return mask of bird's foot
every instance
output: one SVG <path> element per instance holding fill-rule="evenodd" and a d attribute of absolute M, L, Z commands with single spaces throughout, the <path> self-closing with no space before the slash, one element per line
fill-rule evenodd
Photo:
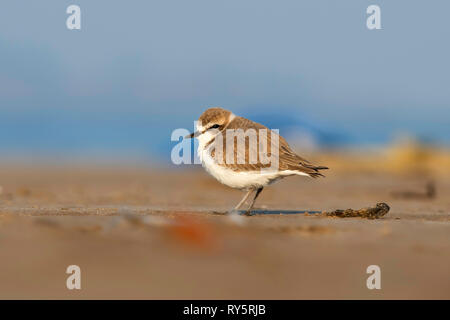
<path fill-rule="evenodd" d="M 246 216 L 252 216 L 251 210 L 247 210 L 244 214 Z"/>

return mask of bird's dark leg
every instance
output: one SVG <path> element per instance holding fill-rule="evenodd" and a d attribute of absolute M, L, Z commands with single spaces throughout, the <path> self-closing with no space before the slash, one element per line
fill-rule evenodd
<path fill-rule="evenodd" d="M 250 216 L 251 214 L 251 209 L 252 209 L 257 198 L 263 189 L 263 187 L 261 187 L 256 190 L 256 193 L 250 206 L 247 210 L 245 214 L 245 215 Z"/>

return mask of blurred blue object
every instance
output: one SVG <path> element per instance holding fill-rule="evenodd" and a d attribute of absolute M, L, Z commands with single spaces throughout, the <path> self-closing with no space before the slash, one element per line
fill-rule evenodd
<path fill-rule="evenodd" d="M 432 4 L 417 0 L 400 0 L 381 3 L 382 30 L 367 30 L 365 9 L 373 2 L 364 0 L 336 1 L 331 0 L 311 1 L 288 0 L 281 3 L 267 0 L 230 1 L 178 0 L 169 2 L 136 0 L 132 3 L 101 0 L 77 2 L 82 12 L 82 30 L 68 30 L 65 25 L 66 9 L 72 2 L 55 0 L 27 2 L 14 0 L 3 0 L 0 12 L 0 151 L 3 156 L 64 154 L 87 157 L 101 154 L 158 159 L 163 162 L 170 158 L 172 130 L 182 127 L 191 130 L 194 122 L 206 107 L 219 106 L 295 136 L 297 129 L 311 136 L 320 147 L 367 146 L 389 143 L 397 133 L 405 133 L 444 145 L 450 145 L 449 40 L 448 15 L 450 2 L 436 0 Z"/>

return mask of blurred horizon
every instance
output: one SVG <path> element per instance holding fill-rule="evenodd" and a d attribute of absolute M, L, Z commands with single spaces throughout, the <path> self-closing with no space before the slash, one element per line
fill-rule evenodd
<path fill-rule="evenodd" d="M 367 30 L 366 25 L 366 9 L 374 1 L 358 0 L 339 2 L 330 0 L 308 1 L 240 1 L 214 2 L 203 0 L 162 2 L 137 0 L 132 3 L 96 0 L 30 2 L 5 0 L 0 12 L 0 159 L 25 158 L 29 159 L 48 158 L 92 159 L 106 157 L 141 159 L 162 163 L 170 160 L 170 151 L 176 143 L 170 140 L 172 131 L 178 128 L 193 129 L 193 123 L 206 108 L 220 106 L 276 129 L 298 148 L 364 148 L 388 145 L 402 137 L 409 137 L 427 144 L 450 147 L 450 51 L 448 17 L 450 2 L 441 0 L 430 3 L 415 0 L 375 1 L 381 8 L 382 30 Z M 71 3 L 81 6 L 81 30 L 67 30 L 65 23 L 67 18 L 66 9 Z"/>

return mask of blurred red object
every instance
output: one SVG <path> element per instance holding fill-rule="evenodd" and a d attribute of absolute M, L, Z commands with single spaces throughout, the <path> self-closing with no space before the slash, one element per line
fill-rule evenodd
<path fill-rule="evenodd" d="M 169 226 L 169 233 L 175 238 L 181 242 L 190 246 L 198 247 L 204 249 L 210 249 L 214 247 L 217 242 L 213 230 L 214 229 L 211 224 L 195 218 L 187 216 L 175 216 L 174 223 Z"/>

